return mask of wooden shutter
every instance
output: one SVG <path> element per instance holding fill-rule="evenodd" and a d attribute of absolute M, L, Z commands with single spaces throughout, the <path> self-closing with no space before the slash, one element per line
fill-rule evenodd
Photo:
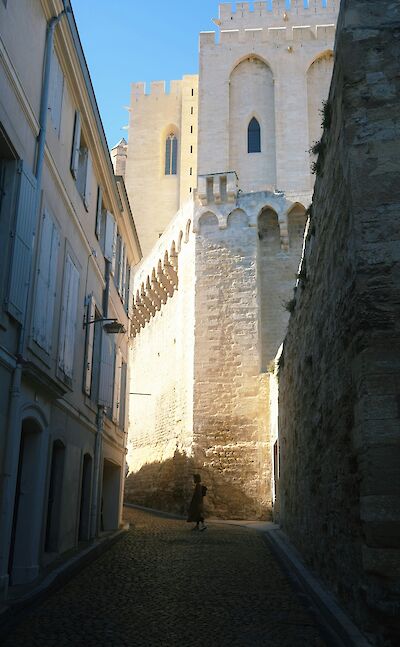
<path fill-rule="evenodd" d="M 113 405 L 113 419 L 116 424 L 119 424 L 120 414 L 121 383 L 122 356 L 120 349 L 116 349 L 115 360 L 114 384 Z"/>
<path fill-rule="evenodd" d="M 99 185 L 97 195 L 96 218 L 95 233 L 98 240 L 100 240 L 101 236 L 102 214 L 102 190 L 100 186 Z"/>
<path fill-rule="evenodd" d="M 90 396 L 91 392 L 93 361 L 94 335 L 95 331 L 95 326 L 100 324 L 90 323 L 95 320 L 95 301 L 92 294 L 88 298 L 86 317 L 86 349 L 85 353 L 84 376 L 83 387 L 86 394 Z"/>
<path fill-rule="evenodd" d="M 81 126 L 80 112 L 76 111 L 75 116 L 74 128 L 73 137 L 70 168 L 72 175 L 76 180 L 78 176 L 79 163 L 80 151 Z"/>
<path fill-rule="evenodd" d="M 115 362 L 114 343 L 109 335 L 103 331 L 102 333 L 101 354 L 100 374 L 99 395 L 98 404 L 108 408 L 112 408 L 113 400 L 114 372 Z"/>
<path fill-rule="evenodd" d="M 127 363 L 122 360 L 121 373 L 120 400 L 119 415 L 119 424 L 120 428 L 124 430 L 126 427 L 126 407 L 127 373 Z"/>
<path fill-rule="evenodd" d="M 68 377 L 72 378 L 73 370 L 74 350 L 76 327 L 79 280 L 79 273 L 69 255 L 67 255 L 65 269 L 63 301 L 61 316 L 60 341 L 59 356 L 59 366 Z"/>
<path fill-rule="evenodd" d="M 125 298 L 126 276 L 126 246 L 123 242 L 122 247 L 121 269 L 121 287 L 120 291 L 121 297 L 124 303 Z"/>
<path fill-rule="evenodd" d="M 64 80 L 63 74 L 55 51 L 53 50 L 52 55 L 50 77 L 49 100 L 49 109 L 53 126 L 58 135 L 61 121 L 62 104 Z"/>
<path fill-rule="evenodd" d="M 110 262 L 115 261 L 114 250 L 114 243 L 116 231 L 116 227 L 114 217 L 108 210 L 106 213 L 105 240 L 104 245 L 104 257 Z"/>
<path fill-rule="evenodd" d="M 54 309 L 56 294 L 57 268 L 59 245 L 60 243 L 58 231 L 50 215 L 45 211 L 42 217 L 41 235 L 37 273 L 35 300 L 33 318 L 33 338 L 45 351 L 50 352 L 52 339 Z"/>
<path fill-rule="evenodd" d="M 127 285 L 128 293 L 126 301 L 127 301 L 127 309 L 128 315 L 131 319 L 132 318 L 133 312 L 133 306 L 134 284 L 134 273 L 133 266 L 128 267 L 128 274 Z"/>
<path fill-rule="evenodd" d="M 91 199 L 92 172 L 92 160 L 89 149 L 87 150 L 86 165 L 86 169 L 84 170 L 83 185 L 83 191 L 82 195 L 84 203 L 86 210 L 89 210 L 89 207 Z"/>
<path fill-rule="evenodd" d="M 36 223 L 36 180 L 24 162 L 20 162 L 18 172 L 20 177 L 14 229 L 11 233 L 12 241 L 12 249 L 7 300 L 7 310 L 16 320 L 22 323 L 24 319 L 29 284 L 30 280 L 34 239 Z"/>

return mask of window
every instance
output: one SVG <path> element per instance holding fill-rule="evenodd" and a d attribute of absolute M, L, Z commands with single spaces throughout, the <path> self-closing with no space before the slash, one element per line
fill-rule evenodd
<path fill-rule="evenodd" d="M 49 101 L 48 106 L 53 127 L 58 136 L 60 131 L 62 106 L 64 79 L 62 71 L 55 51 L 53 50 L 52 55 L 50 72 L 49 95 Z"/>
<path fill-rule="evenodd" d="M 192 135 L 193 131 L 193 125 L 191 125 L 190 128 L 190 132 Z"/>
<path fill-rule="evenodd" d="M 77 318 L 77 310 L 79 286 L 79 273 L 70 256 L 67 254 L 65 266 L 64 286 L 63 293 L 60 327 L 59 359 L 58 361 L 59 367 L 68 378 L 72 380 L 75 343 L 75 337 Z"/>
<path fill-rule="evenodd" d="M 260 127 L 259 123 L 255 117 L 253 117 L 250 122 L 248 128 L 248 153 L 254 153 L 261 152 L 261 142 Z"/>
<path fill-rule="evenodd" d="M 33 326 L 32 335 L 35 342 L 48 353 L 51 351 L 53 326 L 53 319 L 56 294 L 57 272 L 57 266 L 60 243 L 60 239 L 57 227 L 49 214 L 45 211 L 42 217 L 41 233 L 35 297 L 35 302 L 33 316 Z"/>
<path fill-rule="evenodd" d="M 190 114 L 193 115 L 194 110 L 192 105 Z"/>
<path fill-rule="evenodd" d="M 107 415 L 112 414 L 114 389 L 115 356 L 115 343 L 110 335 L 103 330 L 101 338 L 101 358 L 99 382 L 99 389 L 98 404 L 107 408 Z"/>
<path fill-rule="evenodd" d="M 177 138 L 172 132 L 166 140 L 165 165 L 165 175 L 177 175 Z"/>
<path fill-rule="evenodd" d="M 91 193 L 92 166 L 90 153 L 87 146 L 83 135 L 81 131 L 81 121 L 80 114 L 77 110 L 75 114 L 75 118 L 73 140 L 70 169 L 72 174 L 76 181 L 77 188 L 83 200 L 86 210 L 88 210 L 90 201 Z"/>
<path fill-rule="evenodd" d="M 190 167 L 189 174 L 192 175 L 192 167 Z"/>
<path fill-rule="evenodd" d="M 191 92 L 191 96 L 194 96 L 194 89 L 192 88 Z"/>
<path fill-rule="evenodd" d="M 190 153 L 193 153 L 193 147 L 191 144 L 190 149 Z"/>
<path fill-rule="evenodd" d="M 102 249 L 104 248 L 105 223 L 106 213 L 103 202 L 102 190 L 99 185 L 97 193 L 96 214 L 95 233 L 98 240 Z"/>

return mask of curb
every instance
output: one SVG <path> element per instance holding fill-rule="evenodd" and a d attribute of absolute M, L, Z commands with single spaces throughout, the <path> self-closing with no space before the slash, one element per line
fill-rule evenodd
<path fill-rule="evenodd" d="M 263 530 L 262 535 L 269 546 L 286 575 L 293 585 L 304 594 L 313 611 L 318 624 L 324 632 L 329 645 L 333 647 L 372 647 L 372 645 L 339 605 L 332 594 L 305 566 L 299 553 L 289 542 L 286 535 L 277 527 Z"/>
<path fill-rule="evenodd" d="M 91 545 L 81 551 L 65 562 L 60 565 L 53 571 L 46 576 L 36 587 L 18 599 L 5 601 L 4 607 L 0 612 L 0 626 L 3 636 L 11 630 L 19 620 L 22 614 L 44 601 L 50 594 L 55 592 L 63 586 L 76 575 L 79 571 L 87 566 L 110 548 L 123 537 L 129 527 L 123 527 L 111 535 L 104 538 L 98 539 Z"/>

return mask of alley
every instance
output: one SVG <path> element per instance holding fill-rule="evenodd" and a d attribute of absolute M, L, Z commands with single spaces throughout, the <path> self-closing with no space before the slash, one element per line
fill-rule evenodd
<path fill-rule="evenodd" d="M 94 645 L 148 647 L 194 647 L 198 645 L 218 646 L 325 647 L 324 642 L 312 617 L 305 609 L 281 571 L 264 540 L 257 532 L 238 526 L 210 523 L 205 532 L 192 532 L 189 525 L 179 520 L 162 518 L 142 511 L 125 509 L 125 518 L 130 522 L 130 531 L 118 542 L 65 586 L 28 614 L 5 640 L 4 647 L 24 646 L 57 647 L 76 645 Z"/>

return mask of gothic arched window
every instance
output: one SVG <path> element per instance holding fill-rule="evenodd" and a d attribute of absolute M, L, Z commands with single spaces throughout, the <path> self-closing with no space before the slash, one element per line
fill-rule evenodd
<path fill-rule="evenodd" d="M 168 137 L 166 141 L 165 156 L 165 175 L 177 175 L 177 156 L 178 142 L 176 136 L 172 132 Z"/>
<path fill-rule="evenodd" d="M 255 117 L 253 117 L 250 122 L 248 128 L 248 153 L 254 153 L 261 152 L 261 140 L 260 127 L 259 123 Z"/>

